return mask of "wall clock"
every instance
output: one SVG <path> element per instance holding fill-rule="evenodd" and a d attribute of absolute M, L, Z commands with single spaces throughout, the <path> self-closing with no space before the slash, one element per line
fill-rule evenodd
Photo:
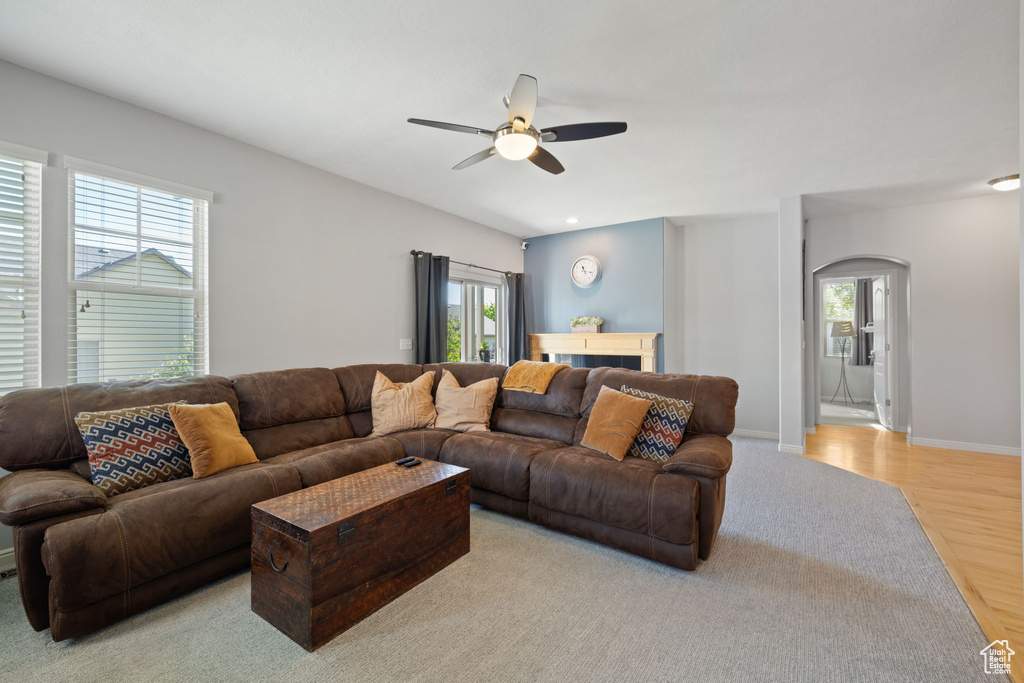
<path fill-rule="evenodd" d="M 602 273 L 602 268 L 600 263 L 597 258 L 591 255 L 585 255 L 578 258 L 573 264 L 571 270 L 571 277 L 573 282 L 578 286 L 582 288 L 588 288 L 593 286 L 600 281 Z"/>

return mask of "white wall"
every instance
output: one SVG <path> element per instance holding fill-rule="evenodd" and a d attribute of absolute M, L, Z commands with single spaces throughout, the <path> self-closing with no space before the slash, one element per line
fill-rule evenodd
<path fill-rule="evenodd" d="M 1021 440 L 1019 322 L 1019 193 L 993 193 L 982 197 L 916 206 L 810 219 L 807 225 L 807 272 L 841 258 L 870 255 L 895 257 L 909 262 L 910 378 L 911 397 L 910 436 L 914 443 L 999 452 L 1018 452 Z"/>
<path fill-rule="evenodd" d="M 677 338 L 682 340 L 680 351 L 681 372 L 729 376 L 736 380 L 740 387 L 736 426 L 741 432 L 755 432 L 770 438 L 777 438 L 779 421 L 778 257 L 777 216 L 773 214 L 731 220 L 689 221 L 676 231 L 677 282 Z"/>
<path fill-rule="evenodd" d="M 399 339 L 414 337 L 412 248 L 420 249 L 503 270 L 522 271 L 524 259 L 517 238 L 409 200 L 374 189 L 251 146 L 0 61 L 0 90 L 3 94 L 0 140 L 51 151 L 50 166 L 43 171 L 43 384 L 57 385 L 65 383 L 66 209 L 67 181 L 58 155 L 68 155 L 213 191 L 216 197 L 210 208 L 210 372 L 223 375 L 243 372 L 305 366 L 333 366 L 363 362 L 413 362 L 413 351 L 399 351 Z M 9 530 L 0 529 L 0 549 L 11 545 Z"/>
<path fill-rule="evenodd" d="M 849 365 L 849 356 L 847 356 L 846 373 L 847 383 L 850 394 L 856 403 L 873 402 L 874 378 L 871 366 L 857 366 Z M 839 384 L 841 373 L 841 359 L 837 357 L 823 357 L 822 348 L 815 351 L 819 355 L 820 393 L 823 401 L 829 401 L 836 392 Z M 843 393 L 840 389 L 835 401 L 840 402 L 843 397 Z M 850 345 L 848 341 L 847 346 L 848 355 Z"/>
<path fill-rule="evenodd" d="M 804 298 L 806 278 L 803 271 L 805 227 L 802 196 L 788 196 L 780 199 L 778 220 L 779 298 L 779 362 L 780 366 L 779 409 L 779 451 L 803 453 L 805 446 L 805 410 L 808 376 L 805 368 L 809 355 L 803 345 L 806 330 Z"/>

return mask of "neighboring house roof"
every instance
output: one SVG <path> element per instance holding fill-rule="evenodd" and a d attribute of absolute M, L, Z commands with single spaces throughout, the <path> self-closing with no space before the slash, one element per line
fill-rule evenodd
<path fill-rule="evenodd" d="M 99 249 L 82 245 L 76 245 L 76 265 L 85 267 L 84 271 L 77 275 L 75 279 L 87 279 L 107 270 L 133 262 L 136 257 L 136 251 L 109 249 Z M 144 257 L 150 255 L 158 257 L 182 273 L 190 279 L 193 274 L 176 262 L 174 258 L 155 248 L 147 248 L 140 253 Z"/>

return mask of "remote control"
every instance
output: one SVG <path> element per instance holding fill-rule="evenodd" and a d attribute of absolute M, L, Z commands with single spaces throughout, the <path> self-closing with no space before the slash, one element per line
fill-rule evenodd
<path fill-rule="evenodd" d="M 406 457 L 395 461 L 396 466 L 397 465 L 404 465 L 416 459 L 413 457 Z"/>
<path fill-rule="evenodd" d="M 421 460 L 416 459 L 412 461 L 404 464 L 404 467 L 407 468 L 413 467 L 422 464 Z"/>

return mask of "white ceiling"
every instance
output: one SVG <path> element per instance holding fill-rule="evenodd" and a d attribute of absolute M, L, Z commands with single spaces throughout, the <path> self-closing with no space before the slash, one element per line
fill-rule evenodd
<path fill-rule="evenodd" d="M 744 0 L 691 2 L 599 0 L 506 2 L 437 0 L 356 2 L 313 0 L 94 0 L 0 0 L 0 58 L 191 123 L 517 235 L 530 236 L 569 229 L 564 218 L 578 215 L 578 229 L 663 215 L 684 223 L 687 217 L 773 211 L 779 196 L 821 193 L 820 211 L 831 207 L 910 204 L 986 193 L 985 180 L 1018 171 L 1018 0 Z M 521 71 L 539 78 L 538 127 L 589 121 L 626 120 L 629 132 L 609 139 L 547 144 L 568 170 L 554 177 L 527 163 L 493 159 L 457 173 L 449 167 L 488 145 L 485 138 L 413 126 L 404 120 L 412 116 L 492 128 L 505 119 L 501 99 Z"/>

